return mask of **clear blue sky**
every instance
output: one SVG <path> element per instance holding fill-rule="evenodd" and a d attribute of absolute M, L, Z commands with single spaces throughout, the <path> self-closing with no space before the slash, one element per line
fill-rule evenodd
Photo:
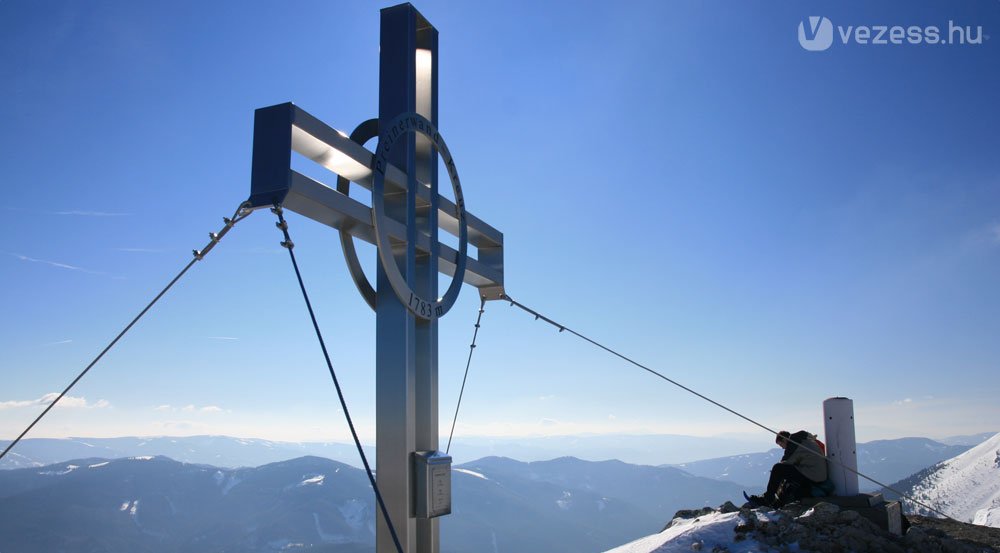
<path fill-rule="evenodd" d="M 440 31 L 440 124 L 461 173 L 468 210 L 505 232 L 507 288 L 511 296 L 771 426 L 821 430 L 820 402 L 836 394 L 855 398 L 860 440 L 1000 430 L 1000 155 L 1000 1 L 960 2 L 418 2 L 417 7 Z M 7 0 L 0 3 L 0 215 L 0 437 L 14 437 L 40 410 L 39 399 L 62 388 L 180 267 L 248 194 L 253 109 L 290 100 L 345 132 L 377 113 L 378 7 L 373 2 L 87 2 Z M 261 211 L 243 222 L 71 394 L 30 436 L 96 436 L 212 433 L 278 439 L 345 439 L 347 432 L 271 214 Z M 467 435 L 521 435 L 630 432 L 705 435 L 754 432 L 755 428 L 501 303 L 488 304 L 458 432 Z M 334 231 L 293 214 L 289 218 L 297 252 L 351 406 L 367 440 L 374 425 L 374 317 L 350 282 Z M 479 299 L 468 287 L 441 326 L 441 420 L 446 429 L 458 392 Z M 842 44 L 839 29 L 861 25 L 948 26 L 982 27 L 982 45 Z M 797 26 L 810 15 L 825 15 L 835 27 L 834 45 L 822 53 L 800 47 Z M 373 250 L 365 248 L 368 271 L 374 273 Z"/>

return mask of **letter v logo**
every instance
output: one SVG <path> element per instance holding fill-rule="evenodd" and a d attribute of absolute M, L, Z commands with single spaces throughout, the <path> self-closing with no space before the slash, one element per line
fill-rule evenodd
<path fill-rule="evenodd" d="M 832 45 L 834 36 L 832 22 L 828 18 L 820 16 L 809 16 L 807 20 L 799 23 L 798 28 L 798 37 L 801 47 L 808 51 L 823 51 L 827 49 Z"/>

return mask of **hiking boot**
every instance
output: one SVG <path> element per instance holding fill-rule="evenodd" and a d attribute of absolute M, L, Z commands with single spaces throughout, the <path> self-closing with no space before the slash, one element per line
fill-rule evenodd
<path fill-rule="evenodd" d="M 803 487 L 798 482 L 786 480 L 780 486 L 771 505 L 776 508 L 781 508 L 788 504 L 796 501 L 803 497 Z"/>
<path fill-rule="evenodd" d="M 747 495 L 744 491 L 744 496 L 747 502 L 746 506 L 750 508 L 765 507 L 774 507 L 775 498 L 769 494 L 759 495 Z"/>

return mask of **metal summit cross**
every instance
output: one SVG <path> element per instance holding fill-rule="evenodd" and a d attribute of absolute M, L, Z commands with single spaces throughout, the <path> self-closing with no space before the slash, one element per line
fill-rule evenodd
<path fill-rule="evenodd" d="M 363 122 L 349 137 L 290 103 L 258 109 L 255 114 L 250 204 L 256 209 L 278 205 L 339 230 L 347 265 L 364 299 L 376 312 L 376 413 L 377 483 L 405 553 L 435 553 L 439 551 L 438 515 L 450 513 L 450 459 L 438 453 L 438 320 L 453 304 L 464 281 L 478 288 L 482 299 L 499 299 L 503 293 L 503 234 L 467 212 L 455 163 L 438 129 L 438 32 L 411 4 L 404 4 L 381 10 L 379 118 Z M 355 254 L 354 237 L 376 245 L 379 259 L 375 288 L 368 281 Z M 292 169 L 293 151 L 337 175 L 335 188 Z M 395 547 L 382 514 L 377 510 L 377 552 L 393 551 Z M 438 155 L 452 184 L 455 202 L 438 195 Z M 349 196 L 350 181 L 373 191 L 370 208 Z M 438 241 L 439 226 L 458 238 L 457 250 Z M 453 276 L 447 291 L 439 297 L 438 272 Z M 373 154 L 362 145 L 378 135 L 378 147 Z M 466 256 L 469 243 L 477 249 L 477 259 Z"/>

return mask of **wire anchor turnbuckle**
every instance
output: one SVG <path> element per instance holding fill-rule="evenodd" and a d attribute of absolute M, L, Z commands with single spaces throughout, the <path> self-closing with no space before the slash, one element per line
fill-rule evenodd
<path fill-rule="evenodd" d="M 271 208 L 271 212 L 275 214 L 278 218 L 278 220 L 275 224 L 276 227 L 282 231 L 285 239 L 279 244 L 290 251 L 295 247 L 288 232 L 288 225 L 283 216 L 283 209 L 280 205 L 276 205 Z"/>
<path fill-rule="evenodd" d="M 199 261 L 203 259 L 228 232 L 232 229 L 235 224 L 247 216 L 252 213 L 249 202 L 243 202 L 237 209 L 232 217 L 223 217 L 224 227 L 218 232 L 209 232 L 210 241 L 203 249 L 192 251 L 195 260 Z"/>

